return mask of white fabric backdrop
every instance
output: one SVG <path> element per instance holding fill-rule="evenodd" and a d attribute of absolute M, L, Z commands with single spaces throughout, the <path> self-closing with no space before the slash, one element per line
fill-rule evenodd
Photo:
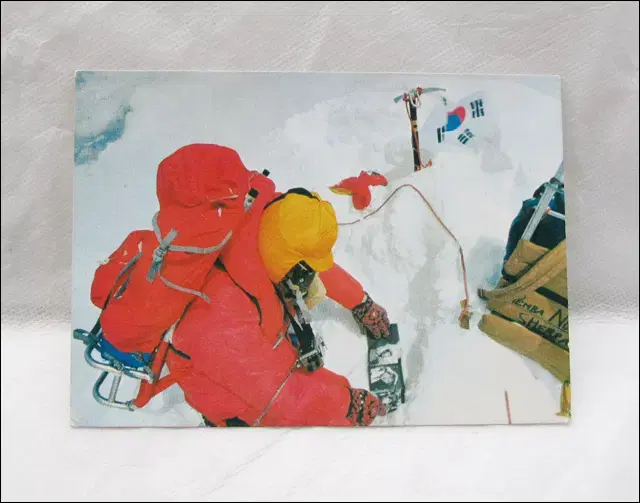
<path fill-rule="evenodd" d="M 638 4 L 634 2 L 472 2 L 383 2 L 358 5 L 354 2 L 198 2 L 182 5 L 172 2 L 2 2 L 2 499 L 89 500 L 127 497 L 143 499 L 367 499 L 491 499 L 638 499 Z M 74 70 L 174 70 L 329 71 L 556 74 L 562 76 L 572 336 L 573 424 L 567 428 L 414 428 L 370 431 L 318 430 L 151 431 L 71 430 L 68 403 L 70 326 Z"/>

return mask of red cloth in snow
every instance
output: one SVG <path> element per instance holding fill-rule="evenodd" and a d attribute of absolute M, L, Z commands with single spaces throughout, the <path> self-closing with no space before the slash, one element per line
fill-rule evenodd
<path fill-rule="evenodd" d="M 338 184 L 330 187 L 331 191 L 338 194 L 348 194 L 352 196 L 352 201 L 355 208 L 361 210 L 367 208 L 371 202 L 371 193 L 369 187 L 373 186 L 388 185 L 386 177 L 377 173 L 371 173 L 363 171 L 356 177 L 352 177 L 344 179 Z"/>

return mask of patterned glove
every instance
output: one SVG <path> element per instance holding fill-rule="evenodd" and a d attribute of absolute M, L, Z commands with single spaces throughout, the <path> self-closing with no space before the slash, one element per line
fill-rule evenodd
<path fill-rule="evenodd" d="M 371 424 L 377 416 L 382 416 L 386 415 L 386 408 L 376 396 L 364 389 L 350 389 L 351 399 L 348 412 L 346 417 L 351 422 L 353 426 L 367 426 Z"/>
<path fill-rule="evenodd" d="M 387 312 L 383 307 L 373 302 L 368 293 L 365 293 L 365 298 L 362 303 L 353 308 L 352 312 L 355 319 L 366 332 L 368 336 L 373 339 L 380 339 L 389 337 L 390 331 L 390 324 Z"/>

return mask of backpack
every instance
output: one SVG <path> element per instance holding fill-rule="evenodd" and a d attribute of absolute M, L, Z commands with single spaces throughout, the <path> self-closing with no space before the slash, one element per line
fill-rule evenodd
<path fill-rule="evenodd" d="M 251 186 L 251 180 L 258 173 L 247 170 L 235 150 L 215 144 L 193 144 L 182 147 L 160 162 L 157 173 L 157 196 L 160 210 L 152 217 L 152 230 L 132 230 L 121 244 L 95 272 L 91 288 L 91 302 L 102 311 L 92 331 L 76 330 L 73 336 L 88 345 L 85 358 L 90 365 L 104 372 L 94 388 L 94 397 L 101 403 L 134 410 L 133 402 L 118 402 L 115 398 L 121 375 L 127 375 L 153 384 L 157 383 L 170 342 L 170 332 L 192 301 L 198 298 L 209 300 L 202 290 L 209 274 L 224 247 L 248 219 L 251 206 L 259 192 Z M 99 390 L 106 377 L 105 372 L 116 375 L 108 399 Z M 159 391 L 151 391 L 144 385 L 140 392 L 147 395 L 146 400 L 138 400 L 137 407 L 141 406 Z M 102 362 L 90 355 L 95 350 L 100 351 Z"/>

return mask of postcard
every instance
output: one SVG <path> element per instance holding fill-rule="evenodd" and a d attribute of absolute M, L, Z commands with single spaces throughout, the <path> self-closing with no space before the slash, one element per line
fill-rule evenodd
<path fill-rule="evenodd" d="M 353 427 L 455 425 L 566 424 L 571 418 L 565 203 L 561 82 L 558 76 L 346 73 L 210 72 L 76 72 L 71 367 L 71 422 L 76 427 Z"/>

